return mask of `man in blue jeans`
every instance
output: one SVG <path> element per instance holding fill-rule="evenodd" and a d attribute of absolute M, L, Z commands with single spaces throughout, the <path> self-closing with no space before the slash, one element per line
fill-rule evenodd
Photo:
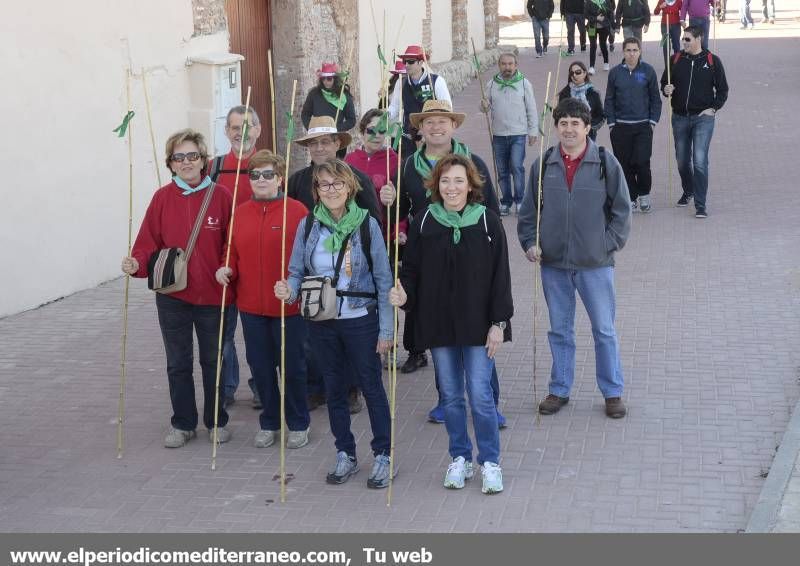
<path fill-rule="evenodd" d="M 498 181 L 502 192 L 500 216 L 508 216 L 512 204 L 518 209 L 524 195 L 525 188 L 524 175 L 525 144 L 533 145 L 537 139 L 539 126 L 536 103 L 531 83 L 518 70 L 517 56 L 512 53 L 502 53 L 498 59 L 499 73 L 485 86 L 486 98 L 481 101 L 481 110 L 485 113 L 490 112 L 493 129 L 493 149 L 497 167 Z M 513 195 L 511 180 L 513 176 Z"/>
<path fill-rule="evenodd" d="M 575 51 L 575 27 L 577 26 L 579 34 L 580 48 L 582 52 L 586 51 L 586 19 L 584 15 L 584 0 L 561 0 L 560 5 L 560 11 L 563 19 L 566 23 L 567 31 L 568 55 L 573 55 Z"/>
<path fill-rule="evenodd" d="M 715 123 L 715 113 L 725 105 L 728 94 L 728 86 L 721 60 L 702 47 L 703 29 L 698 26 L 687 26 L 682 33 L 683 50 L 671 59 L 671 83 L 667 82 L 666 69 L 661 78 L 662 93 L 669 98 L 673 110 L 672 125 L 676 156 L 683 192 L 677 203 L 677 207 L 685 207 L 694 198 L 696 218 L 707 218 L 707 199 L 709 168 L 708 154 Z"/>
<path fill-rule="evenodd" d="M 536 58 L 541 58 L 547 51 L 549 40 L 549 22 L 554 10 L 554 0 L 528 0 L 526 5 L 527 11 L 532 21 L 535 43 Z"/>
<path fill-rule="evenodd" d="M 548 395 L 538 406 L 539 414 L 552 415 L 568 403 L 575 372 L 575 340 L 574 323 L 577 291 L 590 319 L 595 348 L 597 384 L 605 399 L 605 414 L 611 418 L 623 418 L 627 412 L 622 398 L 623 376 L 615 327 L 614 253 L 624 247 L 630 231 L 631 211 L 625 177 L 620 165 L 611 153 L 597 146 L 588 136 L 591 126 L 591 116 L 587 107 L 577 99 L 568 98 L 558 104 L 553 115 L 560 142 L 545 153 L 540 188 L 538 179 L 539 161 L 535 161 L 531 169 L 531 181 L 520 211 L 517 230 L 520 242 L 530 262 L 541 262 L 541 278 L 551 326 L 548 336 L 553 360 Z M 537 207 L 540 195 L 543 206 Z"/>

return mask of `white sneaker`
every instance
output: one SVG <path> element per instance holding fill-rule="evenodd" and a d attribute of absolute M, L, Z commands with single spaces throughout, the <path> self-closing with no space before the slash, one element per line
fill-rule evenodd
<path fill-rule="evenodd" d="M 275 441 L 276 431 L 260 429 L 256 434 L 254 440 L 254 446 L 258 448 L 265 448 L 271 446 Z"/>
<path fill-rule="evenodd" d="M 482 469 L 482 493 L 487 494 L 493 494 L 503 492 L 502 475 L 502 470 L 498 464 L 491 462 L 484 462 Z"/>
<path fill-rule="evenodd" d="M 310 427 L 306 429 L 298 431 L 289 431 L 288 434 L 286 447 L 290 449 L 297 449 L 307 445 L 309 441 L 309 437 Z"/>
<path fill-rule="evenodd" d="M 227 442 L 232 438 L 232 434 L 229 430 L 224 427 L 217 427 L 217 443 L 222 444 Z M 208 429 L 209 441 L 212 442 L 214 441 L 214 429 Z"/>
<path fill-rule="evenodd" d="M 652 210 L 651 203 L 650 195 L 643 195 L 639 197 L 639 210 L 644 213 L 648 213 Z"/>
<path fill-rule="evenodd" d="M 462 489 L 465 484 L 465 480 L 473 478 L 474 472 L 473 464 L 471 461 L 467 462 L 461 455 L 453 460 L 448 467 L 444 481 L 444 487 L 450 489 Z"/>
<path fill-rule="evenodd" d="M 194 430 L 190 431 L 182 430 L 172 427 L 165 436 L 164 445 L 167 448 L 178 448 L 183 446 L 190 440 L 196 436 L 196 432 Z"/>
<path fill-rule="evenodd" d="M 595 68 L 591 66 L 590 66 L 588 70 L 589 75 L 594 75 L 595 73 Z"/>
<path fill-rule="evenodd" d="M 605 70 L 603 71 L 609 71 L 610 68 L 609 63 L 604 63 L 603 69 Z"/>

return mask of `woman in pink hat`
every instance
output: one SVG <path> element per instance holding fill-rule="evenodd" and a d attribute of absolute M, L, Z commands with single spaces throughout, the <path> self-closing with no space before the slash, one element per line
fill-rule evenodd
<path fill-rule="evenodd" d="M 407 74 L 406 67 L 402 60 L 395 61 L 395 68 L 390 71 L 390 77 L 388 85 L 388 98 L 382 84 L 378 94 L 379 101 L 378 102 L 377 108 L 382 110 L 386 108 L 385 98 L 391 100 L 398 80 L 399 79 Z"/>
<path fill-rule="evenodd" d="M 323 63 L 317 73 L 319 78 L 318 85 L 311 89 L 308 93 L 301 112 L 301 119 L 307 130 L 312 116 L 329 116 L 337 120 L 336 126 L 338 131 L 343 132 L 349 131 L 355 126 L 357 118 L 353 98 L 347 84 L 342 91 L 342 79 L 339 73 L 339 66 L 335 63 Z M 346 148 L 341 148 L 336 157 L 343 158 L 346 153 Z"/>

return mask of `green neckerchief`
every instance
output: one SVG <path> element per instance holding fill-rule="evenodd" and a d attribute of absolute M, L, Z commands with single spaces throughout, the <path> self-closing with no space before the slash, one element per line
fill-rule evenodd
<path fill-rule="evenodd" d="M 341 97 L 323 88 L 320 88 L 322 93 L 327 102 L 334 106 L 336 108 L 341 111 L 345 107 L 346 101 L 346 97 L 343 91 Z"/>
<path fill-rule="evenodd" d="M 476 225 L 486 209 L 484 205 L 471 203 L 466 205 L 461 213 L 454 211 L 448 211 L 439 203 L 433 203 L 428 206 L 428 209 L 435 220 L 442 225 L 453 229 L 453 240 L 454 244 L 459 244 L 461 237 L 461 228 Z"/>
<path fill-rule="evenodd" d="M 332 235 L 324 241 L 323 246 L 327 251 L 332 252 L 340 250 L 343 242 L 346 237 L 359 227 L 367 215 L 367 211 L 357 206 L 352 199 L 347 205 L 347 211 L 338 222 L 331 216 L 330 212 L 324 204 L 320 203 L 316 205 L 313 211 L 314 216 L 319 222 L 327 227 L 332 231 Z"/>
<path fill-rule="evenodd" d="M 424 153 L 427 145 L 423 143 L 414 154 L 414 164 L 415 168 L 422 178 L 425 179 L 429 178 L 432 172 L 432 168 L 429 162 L 425 157 Z M 452 138 L 451 143 L 452 148 L 451 153 L 470 157 L 471 153 L 468 147 L 464 144 Z"/>
<path fill-rule="evenodd" d="M 500 85 L 500 89 L 501 91 L 509 87 L 515 90 L 517 89 L 516 84 L 517 83 L 523 80 L 524 76 L 518 69 L 511 78 L 507 80 L 503 79 L 499 73 L 494 77 L 494 82 Z"/>

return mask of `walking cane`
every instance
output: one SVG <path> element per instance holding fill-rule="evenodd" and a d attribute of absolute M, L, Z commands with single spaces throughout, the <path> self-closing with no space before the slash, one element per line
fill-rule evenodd
<path fill-rule="evenodd" d="M 277 138 L 276 115 L 276 107 L 274 81 L 274 71 L 272 57 L 272 50 L 268 48 L 268 66 L 270 87 L 271 109 L 272 140 L 272 151 L 277 154 Z"/>
<path fill-rule="evenodd" d="M 153 152 L 154 165 L 158 182 L 158 186 L 161 187 L 162 183 L 160 172 L 159 161 L 157 156 L 157 152 L 151 114 L 151 109 L 149 95 L 146 80 L 146 72 L 143 67 L 141 72 L 142 76 L 142 83 L 146 107 L 146 112 L 150 139 Z"/>
<path fill-rule="evenodd" d="M 428 79 L 431 92 L 431 96 L 433 100 L 437 99 L 434 86 L 433 80 L 431 74 L 430 67 L 426 52 L 424 45 L 422 45 L 421 48 L 422 50 L 423 60 L 429 67 L 425 69 L 428 74 Z"/>
<path fill-rule="evenodd" d="M 350 46 L 348 57 L 348 65 L 346 70 L 342 74 L 342 82 L 338 99 L 340 104 L 344 97 L 345 103 L 341 105 L 343 109 L 346 104 L 346 98 L 344 92 L 347 78 L 348 78 L 352 65 L 353 44 Z M 338 132 L 338 117 L 341 109 L 337 106 L 334 120 L 334 124 Z"/>
<path fill-rule="evenodd" d="M 280 361 L 280 410 L 281 424 L 280 447 L 280 492 L 281 502 L 284 503 L 286 499 L 285 442 L 285 401 L 286 379 L 285 370 L 286 366 L 285 353 L 286 338 L 285 329 L 285 302 L 280 300 L 281 334 Z M 294 78 L 290 110 L 288 116 L 286 142 L 286 151 L 282 221 L 281 246 L 281 278 L 286 277 L 286 225 L 288 194 L 288 184 L 291 149 L 291 142 L 293 135 L 293 124 L 297 82 Z"/>
<path fill-rule="evenodd" d="M 474 42 L 474 39 L 471 38 L 473 53 L 473 65 L 475 68 L 475 75 L 480 87 L 482 106 L 486 107 L 488 111 L 484 112 L 486 120 L 488 133 L 490 137 L 490 144 L 492 155 L 492 160 L 495 185 L 495 190 L 499 204 L 501 200 L 501 195 L 497 170 L 497 163 L 496 154 L 493 142 L 493 131 L 488 109 L 488 102 L 486 98 L 483 84 L 479 74 L 480 66 Z"/>
<path fill-rule="evenodd" d="M 392 505 L 393 485 L 395 454 L 395 425 L 396 403 L 397 369 L 397 356 L 399 321 L 399 307 L 393 306 L 393 346 L 391 351 L 390 378 L 390 452 L 389 475 L 389 484 L 387 492 L 387 507 Z M 399 208 L 399 202 L 401 186 L 402 151 L 402 141 L 398 145 L 397 188 L 395 199 L 395 226 L 394 255 L 394 286 L 397 287 L 399 279 L 399 223 L 400 219 Z M 403 134 L 403 102 L 401 96 L 399 110 L 400 138 Z"/>
<path fill-rule="evenodd" d="M 218 419 L 220 398 L 219 393 L 219 388 L 221 372 L 226 298 L 228 285 L 224 285 L 222 292 L 218 338 L 218 347 L 216 367 L 214 413 L 214 425 L 212 433 L 212 458 L 211 469 L 216 470 L 216 457 L 218 442 Z M 230 258 L 230 253 L 235 217 L 236 201 L 244 146 L 246 143 L 249 131 L 249 107 L 251 91 L 251 87 L 248 86 L 242 130 L 242 140 L 239 148 L 230 219 L 229 223 L 225 264 L 225 268 L 229 268 Z"/>
<path fill-rule="evenodd" d="M 669 201 L 668 205 L 671 205 L 673 201 L 672 186 L 673 186 L 672 175 L 671 145 L 672 143 L 672 118 L 671 95 L 667 97 L 668 107 L 668 136 L 666 148 L 666 157 L 668 168 L 668 195 Z M 671 84 L 671 67 L 672 61 L 670 57 L 666 62 L 667 80 L 667 84 Z"/>
<path fill-rule="evenodd" d="M 127 340 L 129 295 L 130 275 L 126 273 L 125 275 L 123 309 L 122 315 L 123 321 L 123 326 L 121 344 L 120 383 L 118 410 L 117 445 L 117 458 L 121 460 L 123 452 L 124 397 L 127 369 Z M 132 74 L 130 68 L 127 70 L 126 83 L 127 113 L 122 123 L 115 131 L 119 131 L 119 137 L 123 137 L 127 130 L 128 144 L 129 174 L 128 232 L 127 257 L 131 255 L 132 241 L 133 177 L 132 135 L 130 121 L 134 114 L 132 108 L 130 83 Z"/>

